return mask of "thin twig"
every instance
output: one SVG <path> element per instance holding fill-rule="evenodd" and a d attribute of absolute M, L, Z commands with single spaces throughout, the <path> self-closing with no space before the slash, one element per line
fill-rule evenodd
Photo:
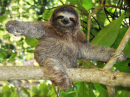
<path fill-rule="evenodd" d="M 102 7 L 102 8 L 109 7 L 120 8 L 118 9 L 126 10 L 126 8 L 123 8 L 119 6 L 113 5 L 105 5 L 103 6 Z"/>
<path fill-rule="evenodd" d="M 54 85 L 52 85 L 55 92 L 57 96 L 58 97 L 59 97 L 58 94 L 58 92 L 56 90 Z"/>
<path fill-rule="evenodd" d="M 63 4 L 61 5 L 64 5 L 63 1 L 61 0 L 59 1 Z"/>
<path fill-rule="evenodd" d="M 91 13 L 89 13 L 88 18 L 88 27 L 87 38 L 88 42 L 90 38 L 90 34 L 91 24 L 91 17 L 102 9 L 102 8 L 111 7 L 117 8 L 121 9 L 126 10 L 126 8 L 124 8 L 114 5 L 104 5 L 104 0 L 102 0 L 101 4 L 98 9 L 96 9 Z"/>
<path fill-rule="evenodd" d="M 94 19 L 97 23 L 99 27 L 99 30 L 101 30 L 101 28 L 99 22 L 95 19 L 97 18 L 93 17 Z"/>
<path fill-rule="evenodd" d="M 101 10 L 104 2 L 104 0 L 102 0 L 102 2 L 100 6 L 97 10 L 95 10 L 91 13 L 89 13 L 88 18 L 88 29 L 87 36 L 87 40 L 89 43 L 90 35 L 91 23 L 91 17 L 95 14 Z"/>
<path fill-rule="evenodd" d="M 89 13 L 88 18 L 88 29 L 87 36 L 87 40 L 89 43 L 90 35 L 91 23 L 91 13 Z"/>

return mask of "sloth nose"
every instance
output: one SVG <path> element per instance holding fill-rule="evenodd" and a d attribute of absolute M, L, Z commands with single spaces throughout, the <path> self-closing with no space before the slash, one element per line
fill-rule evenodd
<path fill-rule="evenodd" d="M 64 18 L 62 21 L 62 23 L 67 24 L 70 22 L 68 18 Z"/>

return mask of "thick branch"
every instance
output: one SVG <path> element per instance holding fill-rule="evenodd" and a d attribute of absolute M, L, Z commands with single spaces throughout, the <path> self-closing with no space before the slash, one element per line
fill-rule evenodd
<path fill-rule="evenodd" d="M 117 86 L 130 87 L 130 75 L 129 73 L 125 73 L 108 70 L 96 69 L 76 69 L 70 68 L 72 69 L 67 69 L 67 73 L 68 73 L 71 80 L 74 81 L 88 82 L 92 82 L 104 84 L 110 86 Z M 22 66 L 24 67 L 0 67 L 0 79 L 1 81 L 6 80 L 37 80 L 42 79 L 47 80 L 50 78 L 45 77 L 45 75 L 43 73 L 41 68 L 39 67 L 28 66 L 28 67 Z"/>

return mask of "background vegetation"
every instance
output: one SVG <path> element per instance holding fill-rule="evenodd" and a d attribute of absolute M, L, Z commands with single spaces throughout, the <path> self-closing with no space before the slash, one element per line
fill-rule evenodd
<path fill-rule="evenodd" d="M 74 5 L 78 12 L 81 20 L 81 28 L 87 36 L 87 30 L 88 14 L 94 10 L 94 9 L 98 9 L 101 4 L 101 0 L 0 0 L 0 66 L 38 66 L 38 65 L 35 61 L 33 56 L 34 48 L 39 40 L 35 39 L 22 37 L 16 37 L 8 33 L 5 29 L 5 23 L 9 20 L 16 19 L 14 20 L 31 21 L 48 21 L 50 16 L 52 12 L 57 6 L 65 4 Z M 110 5 L 109 7 L 105 7 L 100 11 L 97 13 L 92 17 L 90 35 L 90 42 L 94 44 L 106 46 L 115 48 L 116 49 L 128 28 L 130 24 L 130 1 L 128 0 L 105 0 L 105 5 Z M 65 93 L 59 90 L 58 87 L 54 89 L 50 81 L 34 81 L 30 80 L 28 81 L 0 81 L 0 97 L 53 97 L 57 96 L 60 97 L 64 96 L 67 97 L 108 97 L 108 93 L 106 87 L 103 85 L 96 83 L 78 82 L 74 82 L 74 89 L 68 89 Z M 119 63 L 118 62 L 113 66 L 113 70 L 117 71 L 130 73 L 130 59 L 127 60 Z M 89 62 L 86 62 L 79 60 L 79 66 L 84 66 L 88 68 L 96 68 L 94 67 L 102 68 L 105 64 L 106 63 L 93 61 Z M 115 97 L 129 97 L 130 95 L 130 88 L 117 86 L 119 87 L 116 87 L 116 93 Z M 129 41 L 126 46 L 124 50 L 124 51 L 127 55 L 128 58 L 130 58 L 130 41 Z"/>

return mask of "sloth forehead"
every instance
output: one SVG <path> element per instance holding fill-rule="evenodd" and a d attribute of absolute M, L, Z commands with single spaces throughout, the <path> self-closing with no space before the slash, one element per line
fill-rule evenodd
<path fill-rule="evenodd" d="M 56 15 L 58 16 L 71 17 L 72 17 L 76 18 L 77 17 L 73 14 L 69 12 L 60 12 Z"/>

